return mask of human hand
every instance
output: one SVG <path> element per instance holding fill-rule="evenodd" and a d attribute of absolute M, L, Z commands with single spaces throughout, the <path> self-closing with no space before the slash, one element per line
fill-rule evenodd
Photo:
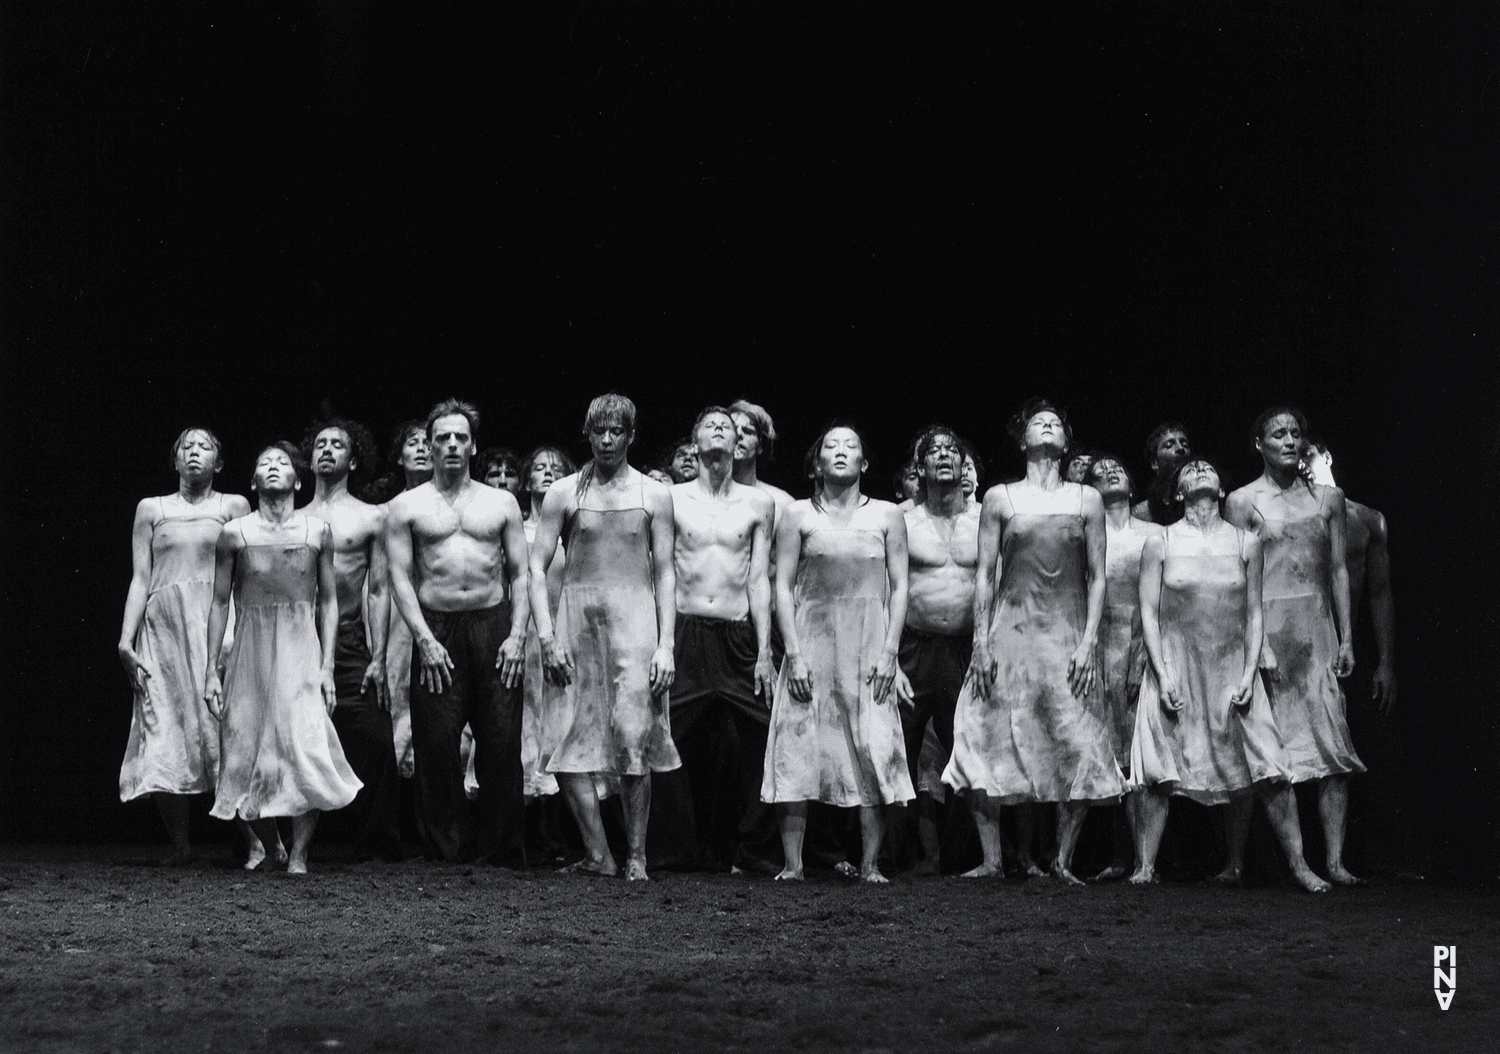
<path fill-rule="evenodd" d="M 566 648 L 559 643 L 554 636 L 541 640 L 541 646 L 544 670 L 549 681 L 556 686 L 565 686 L 572 683 L 574 670 L 572 659 Z"/>
<path fill-rule="evenodd" d="M 144 695 L 146 691 L 146 682 L 152 677 L 143 660 L 129 645 L 121 644 L 118 648 L 118 655 L 132 686 L 133 691 L 138 695 Z"/>
<path fill-rule="evenodd" d="M 1398 682 L 1396 675 L 1392 664 L 1382 662 L 1375 670 L 1373 676 L 1372 697 L 1376 702 L 1380 712 L 1387 715 L 1393 713 L 1396 703 Z"/>
<path fill-rule="evenodd" d="M 754 669 L 754 690 L 756 695 L 761 697 L 768 709 L 772 702 L 775 684 L 775 670 L 768 650 L 758 653 Z"/>
<path fill-rule="evenodd" d="M 997 663 L 991 656 L 987 647 L 976 647 L 973 652 L 969 669 L 966 676 L 972 682 L 975 694 L 981 698 L 987 699 L 996 679 L 997 671 Z"/>
<path fill-rule="evenodd" d="M 1174 678 L 1168 675 L 1159 679 L 1160 702 L 1163 709 L 1174 713 L 1182 710 L 1184 703 Z"/>
<path fill-rule="evenodd" d="M 1068 672 L 1069 686 L 1076 698 L 1082 698 L 1092 690 L 1095 679 L 1095 658 L 1096 646 L 1093 640 L 1083 640 L 1069 659 Z"/>
<path fill-rule="evenodd" d="M 498 650 L 495 665 L 501 672 L 502 684 L 508 689 L 513 689 L 521 683 L 524 673 L 525 660 L 524 640 L 509 635 L 501 644 Z"/>
<path fill-rule="evenodd" d="M 329 716 L 333 714 L 337 705 L 337 690 L 333 668 L 330 666 L 322 668 L 320 676 L 320 687 L 325 708 Z"/>
<path fill-rule="evenodd" d="M 217 720 L 222 721 L 224 716 L 224 705 L 221 680 L 217 670 L 211 670 L 207 675 L 204 696 L 204 701 L 211 715 Z"/>
<path fill-rule="evenodd" d="M 897 665 L 895 684 L 898 705 L 903 706 L 910 710 L 914 708 L 914 693 L 908 677 Z"/>
<path fill-rule="evenodd" d="M 377 704 L 381 710 L 389 712 L 390 708 L 389 685 L 383 660 L 374 659 L 367 666 L 362 679 L 360 694 L 365 696 L 373 687 Z"/>
<path fill-rule="evenodd" d="M 1265 675 L 1271 683 L 1279 683 L 1281 678 L 1278 662 L 1273 649 L 1268 640 L 1263 641 L 1259 659 L 1259 668 Z"/>
<path fill-rule="evenodd" d="M 418 639 L 421 666 L 420 675 L 420 682 L 425 689 L 435 694 L 441 694 L 452 682 L 452 670 L 454 665 L 446 649 L 431 635 Z"/>
<path fill-rule="evenodd" d="M 891 649 L 883 652 L 867 673 L 866 680 L 872 687 L 872 694 L 877 703 L 882 702 L 889 692 L 896 675 L 900 672 L 896 652 Z"/>
<path fill-rule="evenodd" d="M 1349 677 L 1354 669 L 1355 663 L 1351 641 L 1345 641 L 1340 645 L 1334 666 L 1335 675 L 1340 679 Z"/>
<path fill-rule="evenodd" d="M 794 655 L 788 654 L 783 662 L 788 663 L 788 684 L 793 698 L 804 703 L 811 701 L 813 688 L 813 677 L 809 666 L 800 654 Z"/>
<path fill-rule="evenodd" d="M 675 668 L 673 648 L 660 644 L 653 654 L 650 665 L 649 675 L 652 694 L 658 696 L 662 695 L 668 691 L 675 678 Z"/>
<path fill-rule="evenodd" d="M 1253 680 L 1245 679 L 1237 687 L 1229 692 L 1228 700 L 1231 707 L 1243 710 L 1249 706 L 1253 698 Z M 1255 675 L 1255 671 L 1251 671 L 1251 678 Z"/>

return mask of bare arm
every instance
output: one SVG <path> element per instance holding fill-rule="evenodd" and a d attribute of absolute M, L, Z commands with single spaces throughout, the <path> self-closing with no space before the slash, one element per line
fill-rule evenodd
<path fill-rule="evenodd" d="M 1366 556 L 1366 587 L 1379 656 L 1373 679 L 1372 695 L 1383 713 L 1391 713 L 1396 703 L 1397 681 L 1394 669 L 1395 637 L 1393 592 L 1391 588 L 1387 525 L 1384 516 L 1377 513 L 1371 526 L 1371 534 Z"/>
<path fill-rule="evenodd" d="M 772 591 L 769 576 L 770 554 L 775 513 L 774 501 L 767 497 L 752 526 L 748 594 L 751 618 L 755 629 L 757 642 L 757 656 L 754 675 L 755 692 L 769 703 L 774 679 L 770 649 L 770 626 Z"/>
<path fill-rule="evenodd" d="M 149 498 L 141 501 L 137 506 L 132 527 L 132 575 L 127 595 L 123 622 L 117 650 L 122 664 L 137 696 L 144 696 L 150 674 L 135 649 L 135 643 L 143 618 L 148 597 L 152 563 L 152 513 Z"/>
<path fill-rule="evenodd" d="M 391 502 L 387 516 L 385 538 L 391 588 L 396 607 L 410 629 L 420 655 L 420 681 L 425 688 L 439 694 L 451 683 L 452 662 L 445 648 L 436 640 L 422 614 L 412 577 L 413 554 L 411 533 L 412 513 L 407 496 L 402 494 Z"/>
<path fill-rule="evenodd" d="M 213 716 L 221 720 L 224 714 L 221 684 L 218 669 L 218 657 L 228 622 L 236 557 L 241 546 L 239 531 L 232 526 L 233 520 L 221 529 L 216 545 L 214 589 L 208 624 L 208 668 L 205 679 L 205 702 Z"/>
<path fill-rule="evenodd" d="M 1263 636 L 1262 586 L 1263 582 L 1263 548 L 1257 535 L 1246 533 L 1242 550 L 1246 579 L 1246 619 L 1244 633 L 1244 667 L 1241 681 L 1230 702 L 1236 706 L 1248 706 L 1252 699 L 1254 680 L 1257 673 Z"/>
<path fill-rule="evenodd" d="M 495 665 L 501 670 L 502 683 L 509 688 L 513 688 L 520 683 L 525 666 L 524 651 L 525 639 L 529 618 L 529 550 L 518 504 L 509 492 L 501 491 L 502 503 L 506 508 L 503 535 L 506 566 L 510 587 L 511 606 L 509 635 L 500 646 Z"/>
<path fill-rule="evenodd" d="M 871 670 L 867 679 L 872 683 L 874 696 L 877 702 L 882 701 L 888 692 L 899 668 L 898 663 L 899 642 L 904 624 L 908 591 L 908 559 L 907 538 L 904 515 L 896 506 L 890 505 L 885 511 L 885 553 L 889 589 L 887 634 L 881 656 Z"/>
<path fill-rule="evenodd" d="M 1165 709 L 1176 711 L 1182 707 L 1175 681 L 1166 666 L 1162 647 L 1159 620 L 1159 601 L 1163 578 L 1165 542 L 1164 536 L 1152 536 L 1146 540 L 1142 552 L 1139 585 L 1139 594 L 1144 644 L 1159 687 L 1160 702 Z"/>
<path fill-rule="evenodd" d="M 996 665 L 989 648 L 989 631 L 994 594 L 994 576 L 997 572 L 1004 523 L 1009 513 L 1009 504 L 1001 487 L 997 486 L 987 492 L 983 501 L 978 532 L 978 563 L 976 571 L 974 606 L 974 638 L 970 674 L 980 698 L 988 698 L 996 673 Z"/>
<path fill-rule="evenodd" d="M 1086 624 L 1079 644 L 1069 663 L 1069 682 L 1074 694 L 1080 697 L 1091 691 L 1095 681 L 1096 651 L 1099 625 L 1101 621 L 1106 587 L 1106 547 L 1107 541 L 1101 496 L 1091 487 L 1083 487 L 1083 517 L 1087 560 L 1088 598 Z"/>
<path fill-rule="evenodd" d="M 367 577 L 367 623 L 369 627 L 372 649 L 372 660 L 367 669 L 361 691 L 374 684 L 378 706 L 389 711 L 390 703 L 388 686 L 385 675 L 385 652 L 389 631 L 390 609 L 390 574 L 385 542 L 387 511 L 382 507 L 377 507 L 375 530 L 369 542 L 369 569 Z"/>
<path fill-rule="evenodd" d="M 1330 535 L 1331 585 L 1340 643 L 1334 670 L 1339 677 L 1347 677 L 1354 669 L 1348 571 L 1346 561 L 1346 544 L 1347 506 L 1342 490 L 1334 486 L 1328 508 Z"/>
<path fill-rule="evenodd" d="M 650 679 L 653 693 L 659 695 L 667 691 L 675 677 L 675 612 L 676 608 L 675 571 L 673 556 L 675 537 L 675 516 L 670 492 L 660 484 L 650 480 L 645 491 L 647 504 L 651 512 L 651 538 L 655 599 L 658 629 L 658 643 L 651 662 Z"/>
<path fill-rule="evenodd" d="M 557 641 L 546 585 L 547 572 L 556 550 L 569 499 L 566 488 L 572 486 L 573 476 L 552 484 L 544 498 L 538 518 L 536 533 L 530 546 L 528 558 L 530 570 L 528 581 L 531 617 L 537 627 L 546 675 L 554 684 L 563 685 L 572 681 L 572 663 L 565 647 Z"/>
<path fill-rule="evenodd" d="M 776 610 L 786 651 L 784 661 L 787 666 L 788 685 L 793 698 L 805 703 L 811 699 L 812 684 L 811 673 L 802 656 L 795 624 L 795 601 L 793 590 L 800 558 L 801 530 L 803 511 L 800 503 L 795 503 L 779 515 L 776 531 L 776 560 L 778 571 L 774 583 Z"/>
<path fill-rule="evenodd" d="M 322 521 L 320 533 L 321 541 L 318 562 L 318 584 L 317 607 L 318 625 L 321 647 L 321 685 L 326 709 L 331 716 L 337 704 L 334 674 L 336 640 L 338 631 L 339 614 L 332 528 L 326 521 Z"/>

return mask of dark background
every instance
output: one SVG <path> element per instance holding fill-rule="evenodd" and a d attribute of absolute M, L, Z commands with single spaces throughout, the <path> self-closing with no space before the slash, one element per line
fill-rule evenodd
<path fill-rule="evenodd" d="M 800 453 L 828 417 L 852 414 L 868 430 L 873 490 L 883 495 L 906 436 L 936 418 L 974 439 L 998 480 L 1019 470 L 1002 421 L 1034 392 L 1063 401 L 1087 444 L 1119 451 L 1139 472 L 1144 434 L 1163 417 L 1182 417 L 1240 485 L 1259 471 L 1248 423 L 1271 400 L 1299 402 L 1334 449 L 1340 484 L 1389 516 L 1397 591 L 1403 732 L 1441 875 L 1495 875 L 1497 786 L 1493 499 L 1500 442 L 1494 320 L 1500 53 L 1479 5 L 1016 5 L 563 3 L 497 13 L 477 4 L 2 4 L 3 15 L 3 355 L 8 484 L 3 502 L 4 671 L 0 837 L 160 840 L 154 809 L 116 799 L 130 700 L 114 651 L 129 573 L 128 525 L 137 499 L 174 489 L 167 448 L 187 423 L 213 426 L 227 444 L 222 489 L 245 493 L 256 443 L 299 434 L 323 397 L 380 431 L 453 393 L 481 404 L 481 445 L 575 441 L 588 397 L 618 387 L 640 405 L 638 453 L 653 457 L 706 404 L 745 395 L 770 407 L 785 438 L 768 478 L 801 494 Z"/>

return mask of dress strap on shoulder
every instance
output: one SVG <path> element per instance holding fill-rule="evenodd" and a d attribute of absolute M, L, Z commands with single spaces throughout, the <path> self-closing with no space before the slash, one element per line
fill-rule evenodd
<path fill-rule="evenodd" d="M 224 504 L 225 496 L 222 492 L 218 494 L 219 501 L 218 510 L 218 517 L 222 523 L 224 519 Z"/>
<path fill-rule="evenodd" d="M 1081 518 L 1083 514 L 1083 484 L 1074 484 L 1078 488 L 1077 492 L 1078 500 L 1078 514 Z"/>
<path fill-rule="evenodd" d="M 239 518 L 235 522 L 240 533 L 243 545 L 248 546 L 248 540 L 244 531 L 243 522 L 243 518 Z"/>
<path fill-rule="evenodd" d="M 158 522 L 166 519 L 164 503 L 164 498 L 158 495 Z"/>
<path fill-rule="evenodd" d="M 311 526 L 310 528 L 312 518 L 308 516 L 304 516 L 304 544 L 311 546 L 311 538 L 310 540 Z"/>

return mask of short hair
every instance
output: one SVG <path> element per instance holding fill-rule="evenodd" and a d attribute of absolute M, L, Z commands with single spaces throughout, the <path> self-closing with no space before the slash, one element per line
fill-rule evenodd
<path fill-rule="evenodd" d="M 731 409 L 718 405 L 711 405 L 702 409 L 695 418 L 689 433 L 689 437 L 687 441 L 691 444 L 696 444 L 697 429 L 707 417 L 718 414 L 727 417 L 733 427 L 733 415 Z M 675 454 L 675 447 L 673 453 Z"/>
<path fill-rule="evenodd" d="M 311 465 L 316 437 L 325 429 L 336 428 L 344 432 L 349 441 L 354 462 L 350 472 L 351 482 L 360 482 L 375 475 L 379 467 L 376 442 L 370 430 L 357 422 L 334 415 L 326 403 L 319 418 L 306 429 L 299 450 L 303 461 Z"/>
<path fill-rule="evenodd" d="M 836 419 L 823 429 L 813 441 L 804 457 L 803 469 L 806 475 L 810 478 L 814 477 L 814 472 L 820 451 L 828 434 L 835 429 L 846 429 L 852 431 L 860 441 L 862 453 L 865 446 L 865 440 L 861 431 L 853 422 L 846 419 Z"/>
<path fill-rule="evenodd" d="M 1168 506 L 1181 507 L 1183 503 L 1177 500 L 1178 486 L 1182 474 L 1186 467 L 1193 464 L 1200 463 L 1206 464 L 1214 470 L 1220 481 L 1221 488 L 1227 493 L 1232 489 L 1227 477 L 1217 462 L 1209 458 L 1195 455 L 1190 455 L 1182 460 L 1173 470 L 1170 479 L 1170 486 L 1164 497 Z"/>
<path fill-rule="evenodd" d="M 203 427 L 191 426 L 183 430 L 173 443 L 171 454 L 171 466 L 173 470 L 177 471 L 177 456 L 183 442 L 191 433 L 197 432 L 205 435 L 215 449 L 217 463 L 221 468 L 223 459 L 221 442 L 215 433 L 211 430 Z"/>
<path fill-rule="evenodd" d="M 427 416 L 425 424 L 427 436 L 430 442 L 433 437 L 433 427 L 436 420 L 442 417 L 459 415 L 465 417 L 469 426 L 471 440 L 476 440 L 480 426 L 480 414 L 476 407 L 465 401 L 450 397 L 435 405 Z"/>
<path fill-rule="evenodd" d="M 490 447 L 481 452 L 475 460 L 474 467 L 474 477 L 482 482 L 493 468 L 509 466 L 517 476 L 521 475 L 520 461 L 511 449 L 507 447 Z"/>
<path fill-rule="evenodd" d="M 1172 432 L 1179 432 L 1186 438 L 1190 451 L 1192 447 L 1192 437 L 1190 431 L 1182 422 L 1173 420 L 1164 422 L 1155 427 L 1149 434 L 1144 444 L 1145 462 L 1148 466 L 1157 456 L 1157 446 L 1164 437 Z"/>
<path fill-rule="evenodd" d="M 1256 418 L 1252 427 L 1252 439 L 1257 440 L 1263 439 L 1267 425 L 1277 416 L 1286 415 L 1292 416 L 1304 438 L 1310 433 L 1311 429 L 1309 422 L 1305 414 L 1297 407 L 1291 404 L 1275 404 L 1262 411 Z"/>
<path fill-rule="evenodd" d="M 962 454 L 973 462 L 975 470 L 976 481 L 976 485 L 984 479 L 985 473 L 984 462 L 976 451 L 968 443 L 961 440 L 963 444 Z"/>
<path fill-rule="evenodd" d="M 762 448 L 768 461 L 772 458 L 777 435 L 771 415 L 761 406 L 744 399 L 739 399 L 729 405 L 730 414 L 738 413 L 750 418 L 761 440 Z"/>
<path fill-rule="evenodd" d="M 1068 471 L 1075 462 L 1085 459 L 1090 460 L 1090 465 L 1101 456 L 1097 451 L 1089 448 L 1079 448 L 1070 450 L 1066 453 L 1061 464 L 1061 475 L 1065 478 Z"/>
<path fill-rule="evenodd" d="M 902 495 L 907 475 L 918 468 L 918 460 L 914 457 L 910 457 L 893 472 L 892 479 L 893 489 L 898 495 Z"/>
<path fill-rule="evenodd" d="M 1134 498 L 1136 493 L 1134 477 L 1123 460 L 1108 452 L 1091 451 L 1090 455 L 1094 458 L 1086 474 L 1085 482 L 1091 485 L 1095 482 L 1096 477 L 1101 474 L 1099 470 L 1100 465 L 1107 461 L 1118 465 L 1126 477 L 1130 497 Z"/>
<path fill-rule="evenodd" d="M 394 470 L 399 470 L 405 445 L 413 434 L 427 435 L 426 423 L 418 419 L 409 419 L 398 424 L 392 431 L 388 449 L 387 460 L 388 467 Z"/>
<path fill-rule="evenodd" d="M 287 440 L 277 440 L 263 445 L 257 450 L 252 465 L 252 480 L 254 471 L 253 467 L 266 452 L 273 449 L 281 451 L 287 456 L 299 478 L 307 472 L 307 464 L 303 458 L 299 449 L 296 445 Z"/>
<path fill-rule="evenodd" d="M 957 432 L 943 424 L 935 423 L 924 428 L 915 438 L 912 444 L 913 459 L 920 464 L 924 460 L 937 436 L 946 435 L 951 439 L 959 454 L 960 463 L 969 446 Z"/>
<path fill-rule="evenodd" d="M 1032 397 L 1025 402 L 1017 413 L 1011 417 L 1007 425 L 1007 432 L 1017 444 L 1023 443 L 1026 429 L 1031 419 L 1043 412 L 1050 412 L 1055 414 L 1063 425 L 1065 437 L 1064 452 L 1071 449 L 1073 441 L 1073 429 L 1066 413 L 1061 407 L 1046 398 Z"/>
<path fill-rule="evenodd" d="M 617 420 L 628 433 L 634 433 L 636 418 L 636 407 L 632 400 L 622 394 L 611 392 L 594 398 L 590 403 L 585 418 L 582 431 L 587 436 L 595 426 L 610 420 Z"/>

